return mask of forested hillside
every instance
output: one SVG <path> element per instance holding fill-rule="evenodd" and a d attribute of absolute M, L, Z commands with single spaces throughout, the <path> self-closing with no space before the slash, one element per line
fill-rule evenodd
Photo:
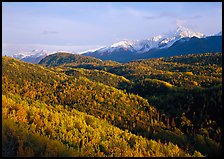
<path fill-rule="evenodd" d="M 221 141 L 222 79 L 222 53 L 211 53 L 134 61 L 123 64 L 111 61 L 102 61 L 95 58 L 64 53 L 59 53 L 45 57 L 38 65 L 26 63 L 9 57 L 2 57 L 2 104 L 3 126 L 2 135 L 3 143 L 2 156 L 158 156 L 221 156 Z"/>
<path fill-rule="evenodd" d="M 70 63 L 71 64 L 81 64 L 85 63 L 83 64 L 92 63 L 100 63 L 101 65 L 102 61 L 101 60 L 93 57 L 83 56 L 78 55 L 74 54 L 66 53 L 56 53 L 58 54 L 53 54 L 46 57 L 39 62 L 39 64 L 41 64 L 45 66 L 57 66 Z"/>

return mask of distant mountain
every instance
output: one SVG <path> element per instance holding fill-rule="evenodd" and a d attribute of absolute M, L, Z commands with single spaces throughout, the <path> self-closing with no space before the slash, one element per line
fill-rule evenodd
<path fill-rule="evenodd" d="M 79 53 L 85 56 L 89 56 L 101 59 L 102 60 L 111 60 L 119 62 L 129 62 L 129 61 L 143 58 L 147 58 L 177 55 L 191 53 L 217 52 L 222 51 L 222 31 L 216 34 L 211 35 L 207 36 L 201 33 L 193 31 L 188 28 L 180 26 L 175 30 L 169 33 L 156 36 L 148 39 L 138 40 L 123 40 L 117 43 L 111 44 L 113 45 L 98 48 L 91 50 L 84 51 Z M 25 62 L 38 63 L 44 58 L 49 55 L 59 52 L 67 52 L 65 51 L 61 51 L 51 52 L 44 50 L 34 50 L 30 52 L 20 53 L 12 56 L 16 58 L 25 61 Z"/>
<path fill-rule="evenodd" d="M 192 31 L 193 30 L 183 27 L 178 27 L 176 30 L 166 34 L 153 37 L 149 39 L 132 41 L 128 40 L 124 40 L 106 47 L 101 48 L 84 52 L 83 55 L 95 57 L 104 60 L 112 60 L 120 62 L 126 62 L 137 59 L 154 57 L 169 56 L 176 54 L 178 55 L 188 53 L 199 53 L 217 51 L 221 51 L 221 45 L 213 46 L 214 42 L 220 44 L 221 42 L 221 38 L 212 38 L 208 37 L 201 33 Z M 219 33 L 212 36 L 213 37 L 222 35 L 222 32 Z M 202 39 L 204 40 L 195 41 L 194 38 L 198 39 Z M 180 50 L 183 48 L 185 50 Z M 197 43 L 200 41 L 200 44 Z"/>
<path fill-rule="evenodd" d="M 31 52 L 27 52 L 15 54 L 14 53 L 13 57 L 23 61 L 33 63 L 37 63 L 42 59 L 51 53 L 45 50 L 32 50 Z"/>
<path fill-rule="evenodd" d="M 215 36 L 222 36 L 222 31 L 220 31 L 220 32 L 214 35 Z"/>
<path fill-rule="evenodd" d="M 33 50 L 29 52 L 20 53 L 16 54 L 13 55 L 13 57 L 23 61 L 37 64 L 38 63 L 44 58 L 49 55 L 52 54 L 59 52 L 68 52 L 66 51 L 56 51 L 52 52 L 45 50 Z"/>
<path fill-rule="evenodd" d="M 215 52 L 222 52 L 222 36 L 209 36 L 211 37 L 199 38 L 195 37 L 189 38 L 183 38 L 177 41 L 171 46 L 168 48 L 158 49 L 154 49 L 139 55 L 133 57 L 133 59 L 143 59 L 152 58 L 165 57 L 182 55 L 187 54 L 194 54 L 210 52 L 210 53 Z"/>

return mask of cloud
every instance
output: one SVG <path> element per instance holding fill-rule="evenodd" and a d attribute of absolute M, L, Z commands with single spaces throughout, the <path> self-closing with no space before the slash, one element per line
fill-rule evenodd
<path fill-rule="evenodd" d="M 190 20 L 195 20 L 193 19 L 187 19 L 189 20 L 183 19 L 176 19 L 176 21 L 175 22 L 178 27 L 181 26 L 185 27 L 190 28 L 196 31 L 197 28 L 198 30 L 198 25 L 195 23 L 191 23 Z"/>
<path fill-rule="evenodd" d="M 43 31 L 44 36 L 45 35 L 50 34 L 58 34 L 60 32 L 54 31 L 45 31 L 47 30 Z"/>
<path fill-rule="evenodd" d="M 158 18 L 157 16 L 143 16 L 144 19 L 150 20 Z"/>
<path fill-rule="evenodd" d="M 182 19 L 176 19 L 176 25 L 179 26 L 186 26 L 187 25 L 187 21 Z"/>
<path fill-rule="evenodd" d="M 181 17 L 185 19 L 190 19 L 190 20 L 203 18 L 203 17 L 199 15 L 194 15 L 196 16 L 193 16 Z"/>
<path fill-rule="evenodd" d="M 160 13 L 158 16 L 153 16 L 149 15 L 151 16 L 145 15 L 142 17 L 145 19 L 150 20 L 154 19 L 169 18 L 177 18 L 178 17 L 175 13 L 169 12 L 164 12 Z"/>
<path fill-rule="evenodd" d="M 161 18 L 167 17 L 172 18 L 178 17 L 178 15 L 176 13 L 172 12 L 163 12 L 158 16 Z"/>
<path fill-rule="evenodd" d="M 200 16 L 202 15 L 187 16 L 183 16 L 175 14 L 177 13 L 171 12 L 163 12 L 157 15 L 158 16 L 154 15 L 156 16 L 148 15 L 142 15 L 143 18 L 147 20 L 154 20 L 164 18 L 177 19 L 176 21 L 176 25 L 181 26 L 179 25 L 184 25 L 186 24 L 186 20 L 196 20 L 204 17 Z"/>

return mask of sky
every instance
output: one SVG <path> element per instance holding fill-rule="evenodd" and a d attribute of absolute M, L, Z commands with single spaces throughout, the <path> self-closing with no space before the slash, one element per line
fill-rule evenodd
<path fill-rule="evenodd" d="M 222 2 L 2 2 L 2 55 L 10 55 L 22 52 L 27 52 L 36 49 L 40 50 L 44 49 L 50 51 L 64 50 L 66 51 L 77 52 L 109 45 L 126 39 L 133 40 L 138 40 L 145 39 L 175 30 L 179 26 L 187 27 L 195 31 L 208 35 L 214 34 L 222 31 Z"/>

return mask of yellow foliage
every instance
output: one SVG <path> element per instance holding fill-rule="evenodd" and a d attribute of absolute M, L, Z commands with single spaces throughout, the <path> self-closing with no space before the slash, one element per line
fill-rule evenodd
<path fill-rule="evenodd" d="M 191 72 L 185 72 L 186 75 L 193 75 L 193 73 Z"/>

